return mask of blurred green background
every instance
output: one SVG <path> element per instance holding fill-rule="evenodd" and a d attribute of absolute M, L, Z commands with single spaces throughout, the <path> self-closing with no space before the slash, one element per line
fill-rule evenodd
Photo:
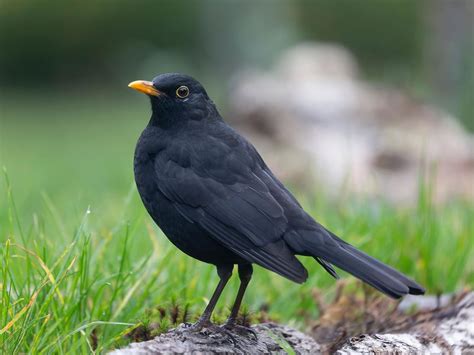
<path fill-rule="evenodd" d="M 461 118 L 471 129 L 473 77 L 473 3 L 468 0 L 445 1 L 369 0 L 358 2 L 349 0 L 287 1 L 154 1 L 150 0 L 76 1 L 35 0 L 31 1 L 3 0 L 0 4 L 0 86 L 5 90 L 56 90 L 63 92 L 78 90 L 83 94 L 93 90 L 117 96 L 124 95 L 125 84 L 133 78 L 150 78 L 159 72 L 180 71 L 190 73 L 211 85 L 213 95 L 218 97 L 230 76 L 238 70 L 250 66 L 268 67 L 282 50 L 298 42 L 309 40 L 340 43 L 352 51 L 360 62 L 366 76 L 395 84 L 425 99 L 437 102 Z"/>
<path fill-rule="evenodd" d="M 176 71 L 191 74 L 201 80 L 225 116 L 230 78 L 238 71 L 249 67 L 270 68 L 281 51 L 304 40 L 340 43 L 352 51 L 361 64 L 363 78 L 392 85 L 420 99 L 434 103 L 458 116 L 466 127 L 473 130 L 472 1 L 365 0 L 271 1 L 200 1 L 102 0 L 98 1 L 0 0 L 0 167 L 4 167 L 0 195 L 0 351 L 13 352 L 103 350 L 130 340 L 123 336 L 137 327 L 147 327 L 153 317 L 148 309 L 173 302 L 190 304 L 193 314 L 202 310 L 217 279 L 211 267 L 187 258 L 170 244 L 150 222 L 135 190 L 132 168 L 133 152 L 136 141 L 150 114 L 147 100 L 126 87 L 134 79 L 150 79 L 161 72 Z M 399 209 L 379 201 L 359 201 L 344 196 L 333 202 L 322 191 L 295 191 L 308 211 L 349 241 L 416 278 L 432 293 L 452 292 L 474 284 L 473 259 L 474 208 L 471 202 L 455 201 L 436 207 L 431 205 L 429 184 L 421 183 L 418 205 Z M 272 318 L 306 327 L 318 314 L 311 292 L 315 286 L 333 292 L 334 281 L 308 259 L 311 279 L 300 287 L 258 268 L 256 276 L 259 287 L 251 287 L 245 301 L 253 313 L 268 309 Z M 234 295 L 238 281 L 233 280 L 220 305 L 220 318 Z"/>
<path fill-rule="evenodd" d="M 181 1 L 123 0 L 109 1 L 1 0 L 0 8 L 0 159 L 9 170 L 15 185 L 21 186 L 18 198 L 24 199 L 30 191 L 48 190 L 50 185 L 57 187 L 58 178 L 84 188 L 76 194 L 85 194 L 94 203 L 97 196 L 95 188 L 103 190 L 99 176 L 103 176 L 107 183 L 124 187 L 131 183 L 131 162 L 135 141 L 146 121 L 149 110 L 143 97 L 130 91 L 127 85 L 133 79 L 152 79 L 157 74 L 170 71 L 189 73 L 203 82 L 225 117 L 229 92 L 229 80 L 238 71 L 247 68 L 270 68 L 281 52 L 295 44 L 305 41 L 331 42 L 341 44 L 354 53 L 362 68 L 362 74 L 366 79 L 391 85 L 415 97 L 435 104 L 449 111 L 461 120 L 468 129 L 474 129 L 474 81 L 473 40 L 473 2 L 469 0 L 444 1 L 372 0 L 357 2 L 351 0 L 285 1 Z M 70 191 L 54 189 L 55 196 L 62 191 L 68 196 Z M 57 164 L 57 169 L 47 169 L 48 164 Z"/>

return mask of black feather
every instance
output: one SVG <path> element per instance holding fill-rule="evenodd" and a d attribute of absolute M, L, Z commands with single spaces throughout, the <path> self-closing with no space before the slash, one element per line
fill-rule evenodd
<path fill-rule="evenodd" d="M 419 294 L 424 292 L 422 287 L 394 269 L 356 249 L 322 227 L 304 211 L 295 198 L 274 175 L 252 145 L 223 121 L 216 108 L 200 83 L 188 76 L 179 74 L 160 75 L 153 80 L 153 87 L 161 93 L 157 96 L 150 96 L 153 114 L 137 145 L 135 155 L 135 178 L 140 195 L 149 213 L 171 241 L 184 252 L 200 260 L 219 265 L 256 263 L 296 282 L 304 282 L 307 277 L 307 271 L 294 255 L 311 255 L 333 278 L 338 276 L 332 264 L 350 273 L 390 296 L 396 298 L 408 293 Z M 183 85 L 189 87 L 189 95 L 184 99 L 175 97 L 176 88 Z"/>

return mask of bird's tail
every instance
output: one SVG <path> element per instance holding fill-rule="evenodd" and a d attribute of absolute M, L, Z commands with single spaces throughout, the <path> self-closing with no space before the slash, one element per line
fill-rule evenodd
<path fill-rule="evenodd" d="M 425 292 L 424 288 L 409 278 L 393 268 L 383 263 L 355 248 L 324 228 L 319 235 L 315 237 L 313 233 L 309 233 L 299 234 L 301 238 L 297 244 L 300 248 L 304 246 L 305 253 L 315 257 L 318 262 L 321 260 L 334 265 L 346 271 L 387 295 L 393 298 L 399 298 L 408 294 L 419 295 Z"/>

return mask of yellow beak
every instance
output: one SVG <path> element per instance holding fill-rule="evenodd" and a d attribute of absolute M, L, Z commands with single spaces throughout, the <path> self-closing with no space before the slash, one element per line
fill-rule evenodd
<path fill-rule="evenodd" d="M 154 87 L 152 82 L 148 81 L 141 80 L 137 80 L 132 82 L 128 84 L 128 88 L 129 87 L 145 94 L 153 96 L 158 96 L 162 93 Z"/>

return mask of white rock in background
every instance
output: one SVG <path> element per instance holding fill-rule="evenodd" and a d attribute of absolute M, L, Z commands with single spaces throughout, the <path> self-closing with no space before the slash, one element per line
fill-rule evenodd
<path fill-rule="evenodd" d="M 232 89 L 231 116 L 235 124 L 248 135 L 281 178 L 297 181 L 310 174 L 316 177 L 334 192 L 340 191 L 342 187 L 358 193 L 382 195 L 396 202 L 412 202 L 417 198 L 420 169 L 424 165 L 434 167 L 436 174 L 435 197 L 440 201 L 455 196 L 474 197 L 474 140 L 448 113 L 414 100 L 400 92 L 375 85 L 358 79 L 356 62 L 350 53 L 340 46 L 313 44 L 298 45 L 283 54 L 273 70 L 269 72 L 250 71 L 239 74 Z"/>

